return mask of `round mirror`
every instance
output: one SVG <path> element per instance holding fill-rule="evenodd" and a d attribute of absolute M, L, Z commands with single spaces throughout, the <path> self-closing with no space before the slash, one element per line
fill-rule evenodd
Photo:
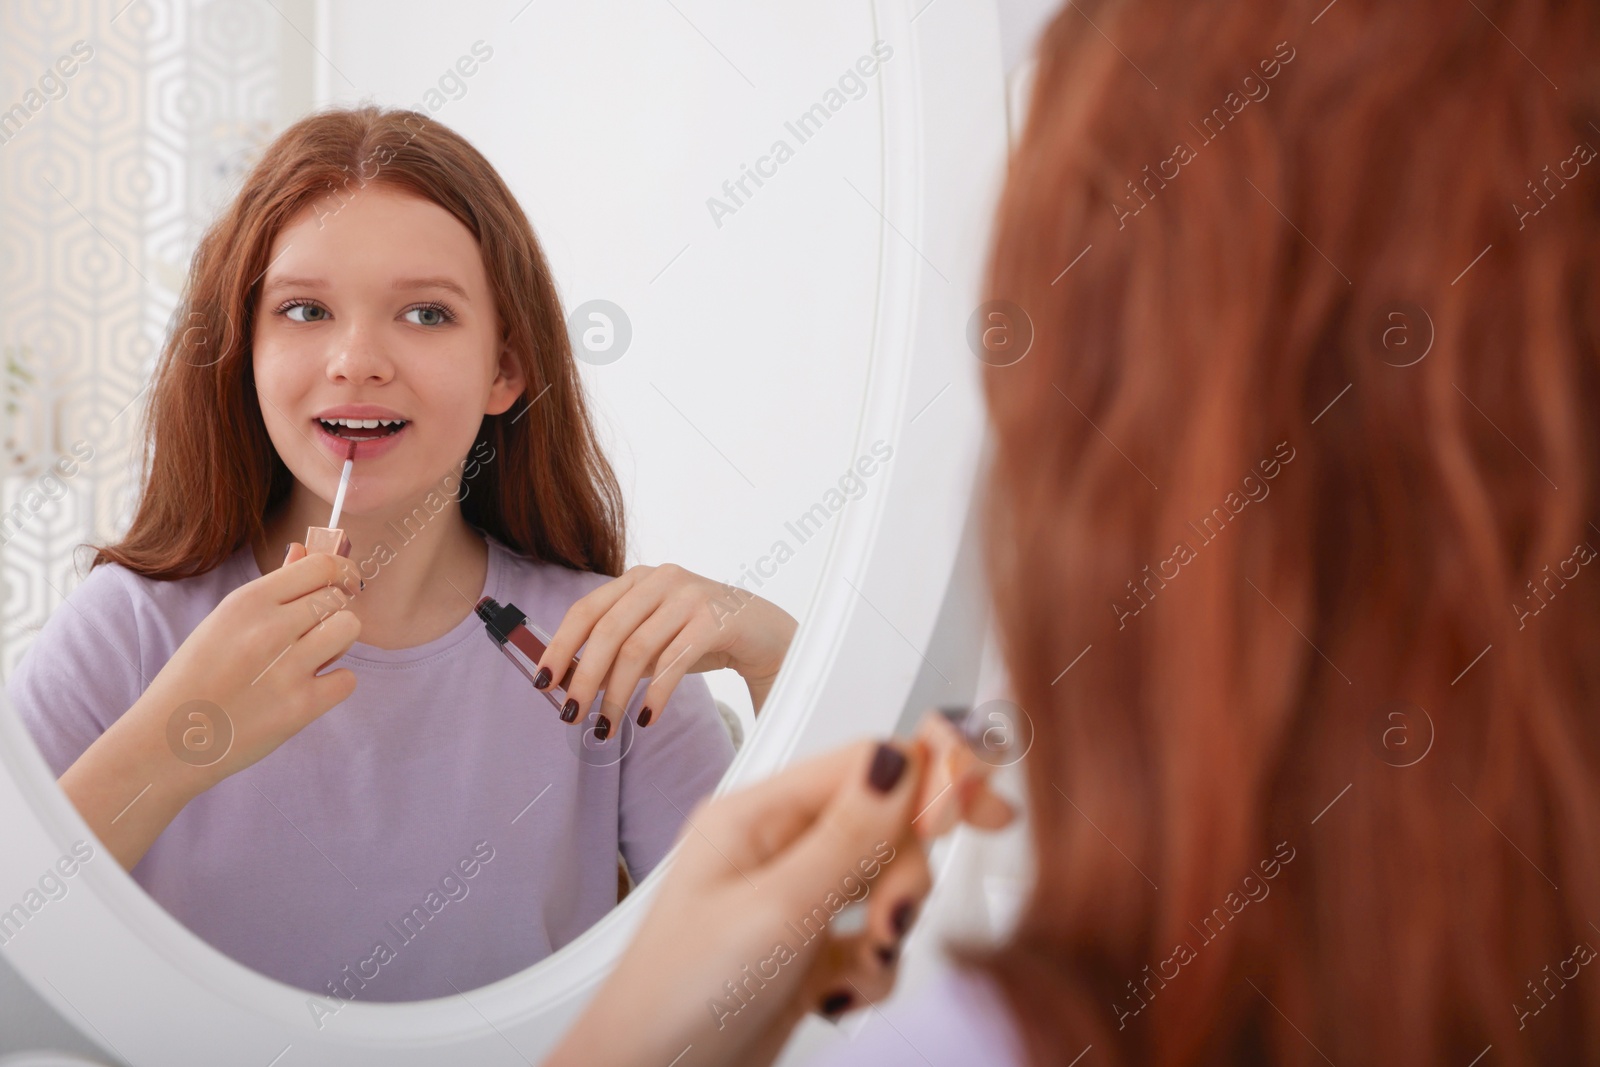
<path fill-rule="evenodd" d="M 888 732 L 911 706 L 970 697 L 971 666 L 930 652 L 962 544 L 983 427 L 976 370 L 992 352 L 968 345 L 988 220 L 1004 161 L 1005 113 L 996 16 L 989 5 L 828 2 L 783 12 L 604 2 L 571 9 L 516 1 L 455 11 L 444 26 L 430 4 L 134 4 L 96 12 L 0 11 L 12 70 L 40 68 L 0 158 L 8 313 L 0 565 L 6 603 L 0 653 L 9 688 L 0 730 L 0 962 L 108 1057 L 132 1063 L 410 1063 L 536 1059 L 580 1006 L 631 933 L 696 797 L 763 777 L 793 759 L 865 731 Z M 584 723 L 563 724 L 476 613 L 417 631 L 398 624 L 342 657 L 369 694 L 456 649 L 480 654 L 470 686 L 431 695 L 438 736 L 387 732 L 379 708 L 342 704 L 212 793 L 234 786 L 232 811 L 191 802 L 166 830 L 192 845 L 233 829 L 231 860 L 168 847 L 125 871 L 55 782 L 77 753 L 39 738 L 36 722 L 128 687 L 136 698 L 161 668 L 109 618 L 79 617 L 70 596 L 86 577 L 78 545 L 121 538 L 139 503 L 138 449 L 155 362 L 174 331 L 194 247 L 270 143 L 309 112 L 364 103 L 409 109 L 461 135 L 504 179 L 546 256 L 595 437 L 622 494 L 626 565 L 671 565 L 778 605 L 801 624 L 764 701 L 731 669 L 688 674 L 659 722 L 586 745 Z M 408 754 L 415 785 L 361 820 L 362 782 L 348 762 L 317 763 L 334 724 Z M 522 696 L 486 728 L 522 777 L 478 778 L 442 757 L 489 712 L 472 695 L 494 669 Z M 427 215 L 365 215 L 382 198 L 366 188 L 304 234 L 367 233 L 392 271 Z M 82 679 L 30 674 L 28 651 L 60 613 L 81 641 Z M 679 774 L 649 815 L 620 801 L 618 782 L 643 748 Z M 201 767 L 223 739 L 214 715 L 176 705 L 170 756 Z M 137 631 L 180 643 L 197 622 L 155 584 Z M 598 907 L 571 886 L 598 861 L 615 870 L 615 893 Z M 483 596 L 515 572 L 553 580 L 491 544 Z M 245 583 L 269 571 L 248 545 L 210 575 Z M 289 277 L 293 238 L 272 245 L 268 270 Z M 305 300 L 341 311 L 340 275 Z M 564 616 L 517 605 L 548 638 Z M 523 388 L 508 417 L 539 403 L 539 388 Z M 190 500 L 186 521 L 204 524 L 206 502 Z M 568 603 L 604 582 L 564 586 Z M 363 514 L 357 474 L 348 514 Z"/>

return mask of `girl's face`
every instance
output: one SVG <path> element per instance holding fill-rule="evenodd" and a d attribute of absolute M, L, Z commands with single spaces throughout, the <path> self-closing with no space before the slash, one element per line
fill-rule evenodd
<path fill-rule="evenodd" d="M 525 389 L 520 367 L 500 338 L 500 326 L 479 248 L 471 232 L 437 203 L 376 183 L 359 190 L 350 200 L 313 203 L 287 224 L 273 241 L 253 328 L 253 375 L 269 437 L 300 486 L 327 502 L 333 501 L 350 438 L 360 438 L 345 511 L 356 516 L 409 510 L 449 475 L 458 473 L 485 415 L 504 413 Z M 352 428 L 323 421 L 342 417 L 404 421 L 397 433 L 389 426 Z"/>

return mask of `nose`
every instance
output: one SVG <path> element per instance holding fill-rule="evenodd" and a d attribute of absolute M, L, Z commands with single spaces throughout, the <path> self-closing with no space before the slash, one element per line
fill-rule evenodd
<path fill-rule="evenodd" d="M 359 384 L 389 381 L 393 374 L 393 365 L 375 331 L 371 326 L 357 321 L 338 337 L 327 367 L 329 381 L 343 381 Z"/>

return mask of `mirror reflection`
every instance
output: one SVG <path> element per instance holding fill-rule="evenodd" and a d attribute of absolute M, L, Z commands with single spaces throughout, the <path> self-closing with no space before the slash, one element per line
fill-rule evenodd
<path fill-rule="evenodd" d="M 727 528 L 698 528 L 714 551 L 688 550 L 681 530 L 637 526 L 628 502 L 654 494 L 703 492 L 749 474 L 656 386 L 679 432 L 669 444 L 616 423 L 593 387 L 639 325 L 603 298 L 565 303 L 546 245 L 504 173 L 435 112 L 461 98 L 447 93 L 417 109 L 362 103 L 302 109 L 272 133 L 245 129 L 176 273 L 155 279 L 180 294 L 139 379 L 105 412 L 60 390 L 68 355 L 38 343 L 7 344 L 8 448 L 15 488 L 3 532 L 9 618 L 36 622 L 5 635 L 7 697 L 98 842 L 166 911 L 225 955 L 303 991 L 320 1027 L 348 1003 L 446 997 L 514 974 L 573 941 L 659 864 L 697 803 L 716 787 L 775 683 L 837 512 L 865 493 L 892 453 L 884 443 L 857 457 L 849 438 L 814 457 L 822 476 L 779 497 L 737 498 L 766 506 L 726 552 Z M 123 494 L 45 531 L 96 459 L 137 467 Z M 808 415 L 765 418 L 791 448 Z M 664 463 L 682 477 L 629 484 Z M 869 309 L 840 309 L 840 322 L 871 323 Z M 841 393 L 856 384 L 843 376 L 816 388 Z M 23 590 L 41 591 L 49 607 L 23 602 Z M 107 236 L 95 263 L 121 249 Z"/>

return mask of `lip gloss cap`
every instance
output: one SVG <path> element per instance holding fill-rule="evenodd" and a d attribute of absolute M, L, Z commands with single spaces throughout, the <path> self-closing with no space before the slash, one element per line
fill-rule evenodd
<path fill-rule="evenodd" d="M 502 605 L 491 597 L 483 596 L 475 607 L 476 614 L 485 621 L 488 632 L 499 644 L 504 645 L 509 639 L 512 630 L 526 621 L 526 615 L 513 605 Z"/>
<path fill-rule="evenodd" d="M 308 554 L 323 553 L 348 558 L 351 551 L 351 544 L 342 529 L 318 527 L 308 527 L 304 543 Z"/>

